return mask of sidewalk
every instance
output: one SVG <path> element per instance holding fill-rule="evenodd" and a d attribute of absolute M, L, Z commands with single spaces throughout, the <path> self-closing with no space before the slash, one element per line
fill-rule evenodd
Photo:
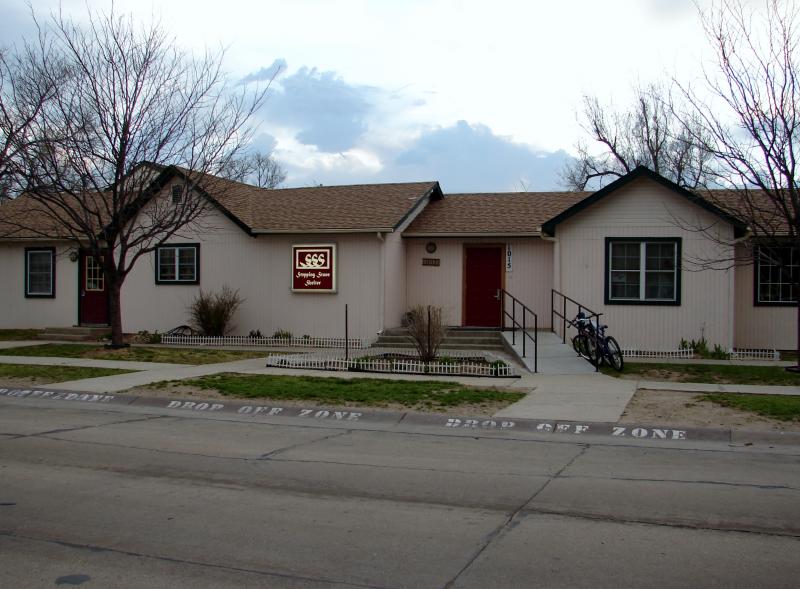
<path fill-rule="evenodd" d="M 612 423 L 618 421 L 637 389 L 681 391 L 702 393 L 711 392 L 732 392 L 754 394 L 800 395 L 800 387 L 662 382 L 620 379 L 593 372 L 581 374 L 525 374 L 520 378 L 464 377 L 448 376 L 443 379 L 471 386 L 512 388 L 528 391 L 524 399 L 496 413 L 496 417 L 521 419 L 577 421 Z M 417 381 L 440 378 L 424 375 L 401 375 L 380 373 L 328 372 L 313 370 L 294 370 L 266 367 L 264 358 L 259 358 L 212 364 L 194 365 L 70 358 L 7 356 L 0 356 L 0 363 L 116 368 L 137 371 L 125 374 L 50 384 L 46 386 L 63 390 L 99 393 L 117 393 L 135 387 L 144 386 L 162 381 L 187 379 L 226 372 L 292 376 L 334 377 L 347 379 L 364 378 Z"/>

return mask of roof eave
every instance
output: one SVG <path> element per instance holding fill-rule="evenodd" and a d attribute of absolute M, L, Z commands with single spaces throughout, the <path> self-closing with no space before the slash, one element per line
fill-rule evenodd
<path fill-rule="evenodd" d="M 389 233 L 394 232 L 394 228 L 390 227 L 374 227 L 370 228 L 330 228 L 324 229 L 320 228 L 308 229 L 253 229 L 252 232 L 255 235 L 267 235 L 274 234 L 278 235 L 295 234 L 341 234 L 364 233 Z"/>
<path fill-rule="evenodd" d="M 469 238 L 478 237 L 485 237 L 489 238 L 500 237 L 541 237 L 540 231 L 522 232 L 518 231 L 504 232 L 411 232 L 405 231 L 401 236 L 405 238 L 454 238 L 465 237 Z"/>

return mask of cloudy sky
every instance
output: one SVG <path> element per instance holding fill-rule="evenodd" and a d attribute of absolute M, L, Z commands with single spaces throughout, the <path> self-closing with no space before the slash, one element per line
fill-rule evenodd
<path fill-rule="evenodd" d="M 583 133 L 576 118 L 582 95 L 589 93 L 621 107 L 628 103 L 634 86 L 678 75 L 687 81 L 698 77 L 707 51 L 692 0 L 566 0 L 559 2 L 487 0 L 170 0 L 166 2 L 116 0 L 117 11 L 132 12 L 145 23 L 158 18 L 174 35 L 178 44 L 193 50 L 226 48 L 226 67 L 234 80 L 253 80 L 277 75 L 259 118 L 258 149 L 271 150 L 288 172 L 287 186 L 438 179 L 446 192 L 477 191 L 547 190 L 559 188 L 559 172 Z M 0 0 L 0 39 L 7 45 L 30 30 L 30 15 L 25 0 Z M 80 20 L 88 5 L 106 10 L 111 3 L 98 0 L 61 0 L 62 10 Z M 35 12 L 43 17 L 59 5 L 55 0 L 32 0 Z"/>

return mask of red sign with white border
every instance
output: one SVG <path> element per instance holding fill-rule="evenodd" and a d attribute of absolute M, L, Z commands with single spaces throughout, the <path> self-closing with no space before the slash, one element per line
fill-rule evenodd
<path fill-rule="evenodd" d="M 292 246 L 292 292 L 324 292 L 331 293 L 336 292 L 337 285 L 336 280 L 336 244 L 305 244 Z"/>

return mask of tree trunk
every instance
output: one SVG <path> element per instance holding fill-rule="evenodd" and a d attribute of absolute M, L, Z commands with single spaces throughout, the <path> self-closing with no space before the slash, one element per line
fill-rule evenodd
<path fill-rule="evenodd" d="M 117 279 L 109 280 L 108 288 L 109 304 L 109 320 L 111 328 L 111 343 L 109 347 L 116 348 L 120 348 L 129 346 L 124 341 L 122 327 L 121 296 L 121 289 L 122 285 Z"/>

